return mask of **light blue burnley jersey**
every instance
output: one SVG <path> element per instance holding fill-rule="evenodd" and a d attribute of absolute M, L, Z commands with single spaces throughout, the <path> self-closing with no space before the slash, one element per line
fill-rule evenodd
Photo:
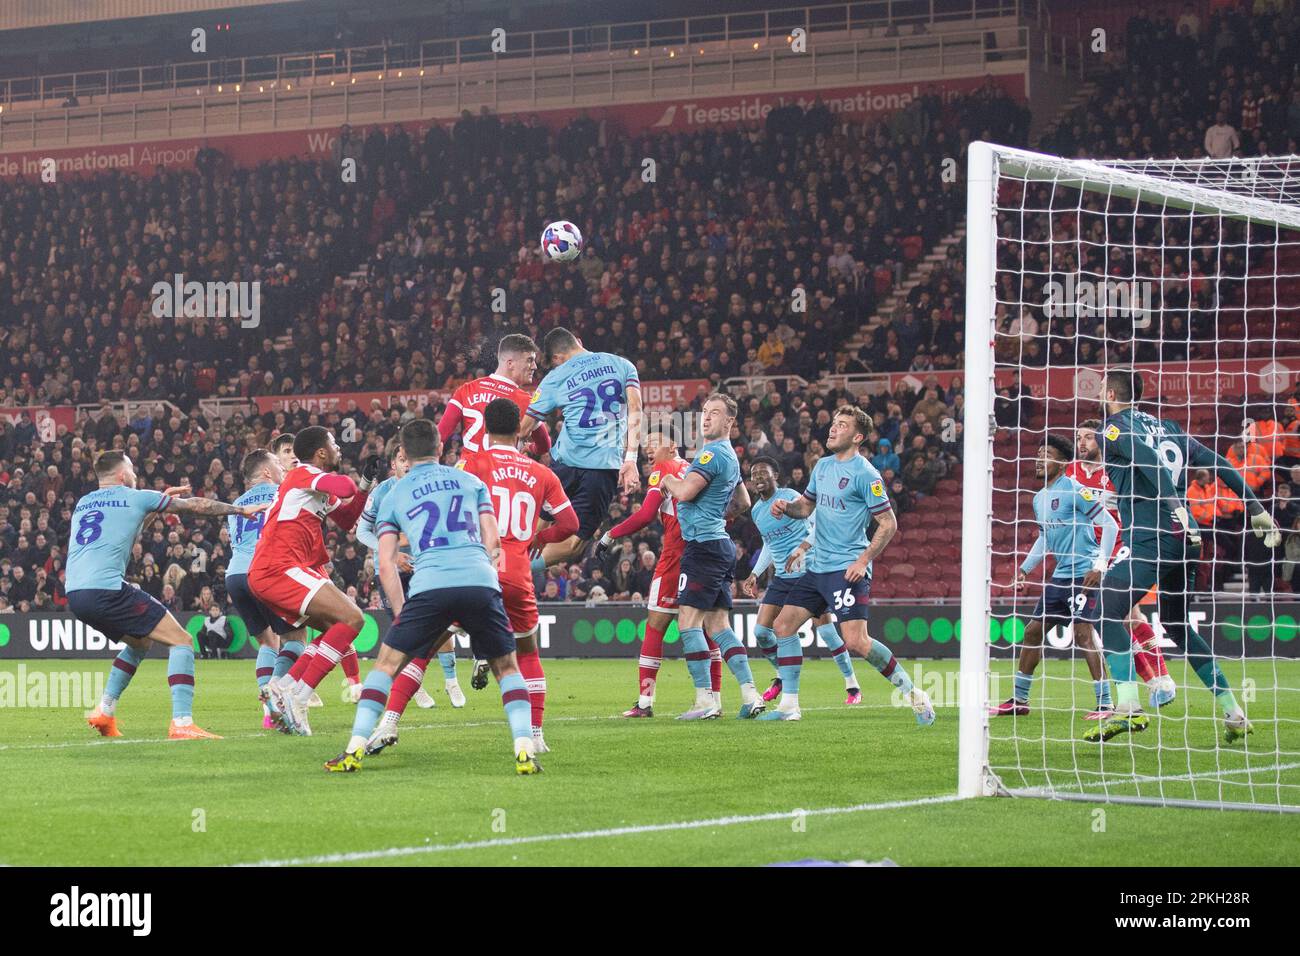
<path fill-rule="evenodd" d="M 388 534 L 404 533 L 410 543 L 414 557 L 414 572 L 407 592 L 412 597 L 423 591 L 464 587 L 488 587 L 500 591 L 497 573 L 480 539 L 479 515 L 495 513 L 487 485 L 471 473 L 426 461 L 414 467 L 387 494 L 378 516 L 378 533 L 381 538 Z"/>
<path fill-rule="evenodd" d="M 786 560 L 807 537 L 809 532 L 809 519 L 784 515 L 778 518 L 771 515 L 772 500 L 799 500 L 800 494 L 791 488 L 778 488 L 770 499 L 757 501 L 751 511 L 751 518 L 758 529 L 772 557 L 775 576 L 783 578 L 794 579 L 802 576 L 802 568 L 790 573 L 785 570 Z"/>
<path fill-rule="evenodd" d="M 77 503 L 73 511 L 66 567 L 66 590 L 101 589 L 118 591 L 122 585 L 131 550 L 147 517 L 166 508 L 172 498 L 159 491 L 134 489 L 121 485 L 113 485 L 86 494 Z"/>
<path fill-rule="evenodd" d="M 682 475 L 683 479 L 693 473 L 702 475 L 709 483 L 692 501 L 678 501 L 677 514 L 683 540 L 700 542 L 727 539 L 726 512 L 736 486 L 741 478 L 739 463 L 728 438 L 723 438 L 705 444 Z"/>
<path fill-rule="evenodd" d="M 813 550 L 807 569 L 815 573 L 843 571 L 855 562 L 868 545 L 867 531 L 872 515 L 891 509 L 880 472 L 859 454 L 855 454 L 844 462 L 831 454 L 817 461 L 804 496 L 816 503 Z M 870 564 L 866 574 L 872 574 Z"/>
<path fill-rule="evenodd" d="M 371 490 L 367 499 L 367 503 L 356 526 L 355 533 L 358 541 L 373 553 L 377 553 L 378 543 L 377 524 L 382 505 L 399 479 L 395 476 L 389 476 Z M 411 550 L 409 544 L 401 546 L 400 550 L 409 554 Z"/>
<path fill-rule="evenodd" d="M 547 373 L 533 396 L 527 414 L 539 420 L 557 408 L 563 411 L 563 425 L 551 453 L 554 461 L 574 468 L 593 469 L 619 469 L 623 462 L 627 430 L 627 388 L 640 386 L 636 367 L 625 358 L 602 352 L 581 352 Z"/>
<path fill-rule="evenodd" d="M 1100 549 L 1093 520 L 1103 507 L 1103 502 L 1096 492 L 1084 486 L 1070 476 L 1062 474 L 1055 482 L 1034 494 L 1033 504 L 1035 517 L 1046 539 L 1046 548 L 1056 559 L 1053 580 L 1076 580 L 1089 572 L 1100 553 Z"/>
<path fill-rule="evenodd" d="M 247 517 L 237 514 L 227 516 L 227 527 L 231 542 L 231 555 L 225 575 L 246 574 L 253 557 L 264 523 L 266 511 Z M 272 482 L 263 482 L 249 489 L 235 501 L 235 505 L 258 505 L 274 502 L 279 487 Z"/>

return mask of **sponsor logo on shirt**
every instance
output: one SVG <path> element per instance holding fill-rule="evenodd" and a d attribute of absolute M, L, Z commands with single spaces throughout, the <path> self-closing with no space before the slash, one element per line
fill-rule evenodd
<path fill-rule="evenodd" d="M 707 464 L 712 460 L 714 456 L 712 452 L 706 451 L 701 454 L 697 460 L 697 463 L 702 465 Z"/>
<path fill-rule="evenodd" d="M 884 492 L 883 481 L 879 480 L 876 480 L 871 483 L 870 489 L 872 494 L 878 497 L 884 497 Z"/>
<path fill-rule="evenodd" d="M 1105 429 L 1104 436 L 1110 441 L 1114 441 L 1119 437 L 1120 429 L 1118 425 L 1112 424 Z"/>

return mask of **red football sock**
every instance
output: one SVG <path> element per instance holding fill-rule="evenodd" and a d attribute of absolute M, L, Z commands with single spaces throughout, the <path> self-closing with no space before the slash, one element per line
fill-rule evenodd
<path fill-rule="evenodd" d="M 385 711 L 394 713 L 401 717 L 411 698 L 421 686 L 430 657 L 412 659 L 396 677 L 390 689 Z"/>
<path fill-rule="evenodd" d="M 1144 622 L 1133 628 L 1131 634 L 1134 647 L 1135 666 L 1145 682 L 1155 677 L 1168 676 L 1168 670 L 1154 630 L 1148 623 Z"/>
<path fill-rule="evenodd" d="M 642 647 L 639 658 L 639 695 L 654 698 L 658 672 L 662 663 L 664 636 L 663 631 L 653 627 L 647 621 Z"/>
<path fill-rule="evenodd" d="M 354 647 L 350 643 L 345 650 L 339 664 L 349 682 L 355 683 L 359 682 L 359 659 Z"/>
<path fill-rule="evenodd" d="M 531 717 L 533 730 L 542 728 L 545 705 L 546 685 L 544 672 L 538 651 L 535 650 L 527 654 L 521 653 L 517 654 L 518 667 L 527 687 L 531 706 Z"/>
<path fill-rule="evenodd" d="M 317 652 L 308 666 L 302 680 L 308 686 L 315 689 L 329 672 L 339 663 L 344 653 L 358 634 L 358 630 L 342 623 L 336 623 L 322 634 Z"/>
<path fill-rule="evenodd" d="M 303 652 L 294 663 L 287 673 L 290 678 L 295 681 L 303 679 L 306 670 L 318 652 L 321 636 L 317 636 L 314 640 L 306 645 Z"/>
<path fill-rule="evenodd" d="M 720 649 L 711 637 L 706 636 L 710 657 L 710 671 L 711 689 L 713 693 L 721 692 L 722 657 Z"/>

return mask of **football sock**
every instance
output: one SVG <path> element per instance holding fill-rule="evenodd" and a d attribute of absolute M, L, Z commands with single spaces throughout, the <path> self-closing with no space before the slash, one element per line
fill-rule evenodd
<path fill-rule="evenodd" d="M 278 650 L 268 645 L 260 645 L 256 656 L 255 673 L 257 685 L 260 692 L 272 678 L 275 664 L 278 658 Z"/>
<path fill-rule="evenodd" d="M 310 694 L 339 662 L 359 632 L 344 623 L 336 623 L 322 634 L 317 651 L 303 674 L 299 691 L 299 698 L 305 703 Z"/>
<path fill-rule="evenodd" d="M 427 657 L 410 660 L 391 683 L 391 689 L 388 694 L 385 718 L 390 716 L 395 721 L 401 717 L 411 698 L 421 687 L 429 660 Z"/>
<path fill-rule="evenodd" d="M 775 633 L 771 627 L 757 625 L 753 628 L 757 643 L 764 656 L 779 674 L 779 668 L 777 664 L 777 642 Z"/>
<path fill-rule="evenodd" d="M 866 660 L 904 694 L 910 693 L 913 688 L 913 683 L 903 666 L 899 664 L 890 650 L 879 641 L 872 641 Z"/>
<path fill-rule="evenodd" d="M 782 682 L 782 695 L 780 706 L 788 710 L 797 709 L 802 661 L 802 645 L 798 633 L 787 637 L 777 637 L 777 658 L 778 674 Z"/>
<path fill-rule="evenodd" d="M 456 657 L 453 650 L 443 651 L 438 653 L 438 658 L 445 680 L 457 680 L 456 663 Z"/>
<path fill-rule="evenodd" d="M 350 643 L 343 652 L 340 661 L 340 666 L 344 673 L 346 679 L 350 682 L 354 683 L 359 681 L 359 661 L 354 647 Z"/>
<path fill-rule="evenodd" d="M 817 627 L 817 634 L 831 651 L 834 660 L 842 675 L 847 679 L 853 679 L 855 675 L 847 646 L 833 623 L 828 623 Z"/>
<path fill-rule="evenodd" d="M 716 694 L 721 692 L 722 653 L 717 643 L 713 638 L 706 635 L 705 639 L 709 652 L 709 671 L 711 691 Z"/>
<path fill-rule="evenodd" d="M 524 679 L 526 688 L 529 694 L 531 710 L 531 725 L 534 730 L 542 729 L 546 694 L 546 682 L 543 668 L 538 651 L 534 650 L 529 654 L 519 653 L 517 659 L 520 673 Z"/>
<path fill-rule="evenodd" d="M 294 682 L 302 680 L 312 660 L 318 652 L 323 635 L 319 635 L 304 647 L 300 655 L 287 672 L 289 679 Z"/>
<path fill-rule="evenodd" d="M 194 651 L 190 644 L 171 646 L 168 661 L 168 680 L 172 702 L 172 719 L 188 718 L 192 716 L 192 708 L 194 693 Z"/>
<path fill-rule="evenodd" d="M 652 706 L 658 674 L 662 661 L 664 636 L 663 631 L 646 623 L 644 637 L 638 663 L 638 683 L 639 689 L 638 706 L 645 708 Z"/>
<path fill-rule="evenodd" d="M 1135 655 L 1135 666 L 1143 680 L 1148 682 L 1154 678 L 1168 675 L 1168 669 L 1154 631 L 1150 624 L 1144 622 L 1134 627 L 1131 631 Z"/>
<path fill-rule="evenodd" d="M 134 675 L 140 662 L 144 659 L 146 652 L 134 648 L 128 645 L 117 655 L 110 670 L 100 704 L 100 711 L 107 716 L 113 716 L 116 703 Z"/>
<path fill-rule="evenodd" d="M 294 640 L 283 642 L 275 661 L 272 678 L 278 678 L 289 672 L 292 666 L 304 652 L 304 644 L 300 641 Z"/>
<path fill-rule="evenodd" d="M 743 646 L 731 628 L 725 628 L 712 637 L 717 646 L 717 652 L 725 662 L 741 685 L 754 683 L 748 658 Z M 720 692 L 720 672 L 713 688 L 714 692 Z"/>
<path fill-rule="evenodd" d="M 530 560 L 530 569 L 534 572 L 545 572 L 547 566 L 543 557 L 539 554 Z"/>
<path fill-rule="evenodd" d="M 1094 687 L 1096 702 L 1096 708 L 1099 710 L 1112 708 L 1112 702 L 1110 684 L 1108 680 L 1104 678 L 1094 682 Z"/>
<path fill-rule="evenodd" d="M 710 674 L 710 654 L 707 642 L 702 628 L 687 628 L 680 631 L 683 652 L 691 679 L 696 689 L 707 691 L 711 689 Z"/>
<path fill-rule="evenodd" d="M 1116 712 L 1121 715 L 1139 713 L 1142 709 L 1138 698 L 1139 686 L 1136 682 L 1132 680 L 1130 671 L 1130 679 L 1125 681 L 1115 680 L 1115 695 L 1114 704 Z M 1125 658 L 1131 656 L 1126 654 Z"/>
<path fill-rule="evenodd" d="M 1027 704 L 1030 698 L 1034 676 L 1033 674 L 1024 674 L 1017 671 L 1014 675 L 1013 681 L 1014 683 L 1013 696 L 1015 701 Z"/>
<path fill-rule="evenodd" d="M 355 712 L 351 738 L 346 748 L 347 752 L 355 752 L 363 747 L 375 728 L 395 683 L 393 677 L 378 668 L 372 668 L 366 679 Z"/>
<path fill-rule="evenodd" d="M 518 672 L 499 678 L 499 683 L 503 706 L 513 740 L 532 737 L 530 696 L 523 676 Z"/>

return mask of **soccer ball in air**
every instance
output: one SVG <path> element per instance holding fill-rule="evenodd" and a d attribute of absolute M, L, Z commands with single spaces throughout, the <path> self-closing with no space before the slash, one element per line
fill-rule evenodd
<path fill-rule="evenodd" d="M 567 221 L 555 221 L 546 226 L 541 237 L 541 247 L 547 258 L 559 262 L 567 262 L 575 260 L 581 253 L 584 243 L 582 235 L 577 226 Z"/>

